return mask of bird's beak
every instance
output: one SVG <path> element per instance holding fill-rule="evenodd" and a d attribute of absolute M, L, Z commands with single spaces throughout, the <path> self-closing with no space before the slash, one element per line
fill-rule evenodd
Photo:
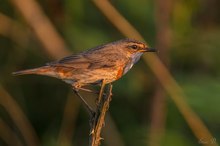
<path fill-rule="evenodd" d="M 158 51 L 154 48 L 150 48 L 146 47 L 143 51 L 142 49 L 142 52 L 156 52 Z"/>
<path fill-rule="evenodd" d="M 146 52 L 156 52 L 158 51 L 154 48 L 147 48 Z"/>

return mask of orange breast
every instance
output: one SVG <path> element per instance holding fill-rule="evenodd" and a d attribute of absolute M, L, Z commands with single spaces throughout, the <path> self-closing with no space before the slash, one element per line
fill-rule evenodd
<path fill-rule="evenodd" d="M 117 79 L 122 78 L 120 77 L 124 74 L 123 73 L 124 68 L 123 67 L 119 67 L 116 78 Z"/>

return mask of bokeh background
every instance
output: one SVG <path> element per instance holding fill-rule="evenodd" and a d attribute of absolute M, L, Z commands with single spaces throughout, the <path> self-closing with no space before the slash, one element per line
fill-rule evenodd
<path fill-rule="evenodd" d="M 161 79 L 154 72 L 158 72 L 161 78 L 167 78 L 163 74 L 161 67 L 149 67 L 155 63 L 144 60 L 139 61 L 128 74 L 113 84 L 113 98 L 102 134 L 104 138 L 102 146 L 183 146 L 216 145 L 220 138 L 220 80 L 219 76 L 220 72 L 220 0 L 138 0 L 134 1 L 120 0 L 37 0 L 2 0 L 0 6 L 0 145 L 4 146 L 8 145 L 19 146 L 27 145 L 34 146 L 77 146 L 88 145 L 89 128 L 88 115 L 81 106 L 79 100 L 73 93 L 70 86 L 59 80 L 53 78 L 32 75 L 15 77 L 10 74 L 14 71 L 41 66 L 48 62 L 56 60 L 71 53 L 76 53 L 95 46 L 127 37 L 139 38 L 134 28 L 141 34 L 150 46 L 155 47 L 159 50 L 158 56 L 171 74 L 177 86 L 169 92 L 163 85 L 169 86 L 169 79 L 162 80 L 168 83 L 161 83 Z M 176 92 L 180 102 L 185 104 L 180 106 L 171 93 L 177 88 L 183 92 Z M 91 104 L 95 99 L 95 95 L 82 93 Z M 122 21 L 113 14 L 118 11 L 126 20 Z M 144 58 L 158 57 L 147 53 Z M 195 121 L 194 127 L 191 125 L 189 121 Z M 132 25 L 127 27 L 127 21 Z M 198 127 L 202 122 L 204 127 Z"/>

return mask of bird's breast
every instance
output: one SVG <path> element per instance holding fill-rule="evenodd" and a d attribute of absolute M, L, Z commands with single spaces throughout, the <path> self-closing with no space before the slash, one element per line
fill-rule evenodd
<path fill-rule="evenodd" d="M 124 73 L 124 68 L 122 67 L 121 66 L 118 70 L 116 77 L 116 79 L 119 79 Z"/>
<path fill-rule="evenodd" d="M 131 60 L 129 61 L 128 62 L 125 66 L 124 70 L 123 71 L 123 75 L 127 73 L 132 67 L 133 66 L 133 62 Z"/>
<path fill-rule="evenodd" d="M 136 53 L 132 55 L 128 62 L 127 62 L 123 71 L 123 75 L 127 73 L 133 66 L 136 62 L 137 63 L 143 53 Z"/>

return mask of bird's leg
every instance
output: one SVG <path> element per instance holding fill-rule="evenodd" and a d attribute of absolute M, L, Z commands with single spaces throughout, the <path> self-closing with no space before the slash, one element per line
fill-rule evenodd
<path fill-rule="evenodd" d="M 98 94 L 99 94 L 99 92 L 90 90 L 91 89 L 81 88 L 82 87 L 78 88 L 80 90 L 91 93 Z"/>
<path fill-rule="evenodd" d="M 98 91 L 94 91 L 90 89 L 83 88 L 79 87 L 81 88 L 77 88 L 80 90 L 91 93 L 98 94 L 99 96 L 99 92 Z M 105 93 L 102 94 L 105 95 Z"/>
<path fill-rule="evenodd" d="M 101 86 L 98 98 L 96 102 L 96 104 L 99 104 L 103 95 L 104 89 L 106 84 L 104 78 L 101 82 Z"/>
<path fill-rule="evenodd" d="M 94 113 L 94 112 L 90 105 L 86 102 L 84 98 L 79 94 L 78 89 L 73 88 L 73 90 L 78 97 L 80 98 L 83 103 L 84 108 L 85 107 L 91 117 Z"/>

